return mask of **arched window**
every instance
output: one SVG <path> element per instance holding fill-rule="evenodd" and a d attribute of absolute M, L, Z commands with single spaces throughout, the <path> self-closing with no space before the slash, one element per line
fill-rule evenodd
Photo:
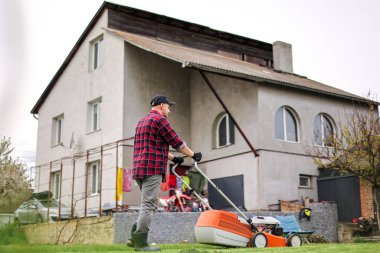
<path fill-rule="evenodd" d="M 326 146 L 330 146 L 329 143 L 330 138 L 334 135 L 334 125 L 332 120 L 331 117 L 326 114 L 320 113 L 315 117 L 314 122 L 314 143 L 315 145 Z"/>
<path fill-rule="evenodd" d="M 229 145 L 234 144 L 234 125 L 228 114 L 223 114 L 219 119 L 217 118 L 218 121 L 216 127 L 216 146 L 217 148 Z"/>
<path fill-rule="evenodd" d="M 284 106 L 277 110 L 275 117 L 275 139 L 287 141 L 298 142 L 298 129 L 297 122 L 296 118 L 293 113 L 290 109 Z"/>

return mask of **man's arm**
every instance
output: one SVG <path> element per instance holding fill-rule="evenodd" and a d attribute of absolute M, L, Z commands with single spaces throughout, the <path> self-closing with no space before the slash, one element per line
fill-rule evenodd
<path fill-rule="evenodd" d="M 180 150 L 179 151 L 183 154 L 189 156 L 187 157 L 192 157 L 194 156 L 194 152 L 189 148 L 186 146 L 184 147 Z"/>
<path fill-rule="evenodd" d="M 179 151 L 183 154 L 189 157 L 193 157 L 194 156 L 194 152 L 189 148 L 186 146 L 184 147 L 180 150 Z M 175 156 L 171 153 L 169 152 L 168 156 L 169 160 L 173 160 Z"/>

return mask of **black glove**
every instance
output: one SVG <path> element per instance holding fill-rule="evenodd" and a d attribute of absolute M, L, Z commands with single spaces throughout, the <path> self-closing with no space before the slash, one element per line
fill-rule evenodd
<path fill-rule="evenodd" d="M 182 164 L 184 162 L 184 158 L 182 157 L 174 157 L 172 161 L 173 163 L 181 165 L 179 164 Z"/>
<path fill-rule="evenodd" d="M 202 158 L 202 153 L 200 152 L 196 153 L 194 153 L 193 157 L 191 158 L 193 158 L 195 162 L 200 162 Z"/>

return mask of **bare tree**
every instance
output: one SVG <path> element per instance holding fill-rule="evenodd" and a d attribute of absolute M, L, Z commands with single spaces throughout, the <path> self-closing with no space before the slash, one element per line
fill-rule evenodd
<path fill-rule="evenodd" d="M 362 179 L 372 187 L 372 192 L 373 200 L 376 204 L 377 208 L 377 219 L 379 222 L 380 196 L 380 134 L 379 113 L 376 103 L 369 102 L 368 106 L 358 105 L 354 107 L 352 113 L 346 114 L 347 123 L 338 127 L 337 131 L 326 138 L 322 146 L 309 148 L 307 152 L 312 156 L 314 161 L 320 169 L 331 169 L 336 170 L 343 174 L 349 173 L 356 175 Z"/>
<path fill-rule="evenodd" d="M 26 168 L 25 164 L 18 160 L 11 157 L 11 154 L 13 150 L 10 139 L 4 137 L 0 137 L 0 203 L 0 209 L 5 209 L 4 207 L 10 208 L 11 205 L 17 205 L 26 200 L 30 197 L 31 191 L 31 186 L 30 182 L 27 177 L 26 173 Z"/>

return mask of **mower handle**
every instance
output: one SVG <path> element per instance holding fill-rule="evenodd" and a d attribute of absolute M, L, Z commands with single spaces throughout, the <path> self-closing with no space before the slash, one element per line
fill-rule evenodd
<path fill-rule="evenodd" d="M 182 179 L 176 172 L 177 171 L 175 171 L 179 164 L 178 163 L 176 164 L 172 167 L 172 171 L 175 176 L 180 180 L 181 180 L 184 185 L 195 195 L 198 200 L 202 202 L 202 204 L 203 204 L 209 208 L 209 210 L 213 210 L 209 205 L 209 204 L 205 202 L 199 194 L 195 191 L 194 190 L 194 189 L 190 187 L 191 186 L 187 184 L 187 182 Z M 184 158 L 187 157 L 186 155 Z"/>
<path fill-rule="evenodd" d="M 218 186 L 217 187 L 213 181 L 201 170 L 199 168 L 196 161 L 194 161 L 193 165 L 194 169 L 202 175 L 208 182 L 210 184 L 214 187 L 214 189 L 218 191 L 218 192 L 233 208 L 238 212 L 239 212 L 242 217 L 252 226 L 252 220 L 245 215 L 227 196 L 220 190 Z"/>

